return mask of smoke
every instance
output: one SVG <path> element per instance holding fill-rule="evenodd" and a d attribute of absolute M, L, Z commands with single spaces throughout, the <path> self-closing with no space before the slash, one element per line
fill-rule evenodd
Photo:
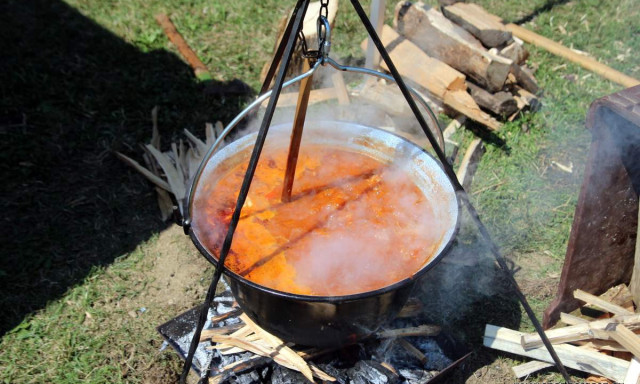
<path fill-rule="evenodd" d="M 372 202 L 370 198 L 350 199 L 339 212 L 326 208 L 317 212 L 317 216 L 323 219 L 322 230 L 305 235 L 304 240 L 284 252 L 290 256 L 294 251 L 304 251 L 305 257 L 296 258 L 287 256 L 287 261 L 296 269 L 295 284 L 309 288 L 315 294 L 331 294 L 335 295 L 360 292 L 381 287 L 410 276 L 422 266 L 405 261 L 418 253 L 428 253 L 433 250 L 424 250 L 425 244 L 438 244 L 442 237 L 442 228 L 432 210 L 438 205 L 433 201 L 421 206 L 415 195 L 408 193 L 407 176 L 403 169 L 405 164 L 400 163 L 386 168 L 378 174 L 386 184 L 396 186 L 387 192 L 385 207 L 391 214 L 384 220 L 372 220 L 370 215 Z M 464 321 L 470 309 L 501 292 L 502 288 L 496 281 L 495 265 L 484 244 L 477 237 L 468 217 L 461 215 L 460 232 L 445 258 L 420 280 L 414 292 L 424 303 L 430 320 L 436 323 Z M 392 116 L 380 107 L 365 101 L 360 97 L 351 97 L 349 105 L 341 105 L 335 100 L 308 105 L 307 122 L 322 120 L 348 121 L 389 130 L 397 134 L 423 136 L 415 119 L 410 116 L 400 117 Z M 291 124 L 296 106 L 282 106 L 289 97 L 281 97 L 271 125 Z M 332 88 L 334 84 L 331 75 L 336 71 L 328 67 L 319 69 L 314 76 L 314 89 Z M 260 127 L 265 107 L 247 123 L 240 136 L 254 132 Z M 267 140 L 286 141 L 277 145 L 287 147 L 288 136 L 269 133 Z M 347 84 L 362 83 L 363 77 L 347 77 Z M 284 90 L 282 95 L 298 91 L 294 86 Z M 305 154 L 304 139 L 300 156 Z M 296 185 L 302 182 L 296 175 Z"/>

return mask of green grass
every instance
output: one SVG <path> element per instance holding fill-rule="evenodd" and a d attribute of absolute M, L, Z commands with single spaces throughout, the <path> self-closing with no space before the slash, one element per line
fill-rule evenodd
<path fill-rule="evenodd" d="M 202 135 L 205 120 L 228 122 L 247 101 L 246 97 L 206 95 L 152 17 L 165 11 L 219 82 L 240 79 L 257 91 L 261 67 L 270 59 L 278 23 L 292 3 L 273 0 L 220 2 L 200 0 L 92 0 L 40 1 L 32 6 L 17 0 L 9 0 L 0 6 L 0 25 L 6 57 L 0 63 L 0 137 L 6 147 L 0 156 L 8 199 L 1 201 L 7 219 L 2 224 L 4 254 L 0 259 L 0 304 L 3 308 L 0 348 L 0 382 L 9 383 L 142 382 L 155 372 L 174 373 L 180 366 L 174 354 L 157 352 L 161 340 L 153 328 L 170 316 L 153 311 L 140 313 L 137 299 L 144 296 L 152 279 L 144 273 L 150 269 L 148 251 L 158 239 L 154 235 L 161 229 L 152 189 L 143 179 L 119 163 L 110 153 L 116 149 L 134 155 L 137 145 L 150 139 L 150 109 L 160 105 L 160 127 L 165 143 L 187 128 Z M 477 208 L 506 256 L 522 267 L 516 278 L 556 282 L 562 264 L 591 137 L 583 125 L 591 101 L 622 88 L 545 51 L 528 45 L 531 55 L 528 63 L 537 67 L 536 77 L 544 90 L 543 109 L 506 125 L 498 135 L 502 142 L 488 142 L 473 187 Z M 631 76 L 640 78 L 640 9 L 636 0 L 609 1 L 479 0 L 480 5 L 511 22 L 542 9 L 525 27 L 590 55 Z M 342 0 L 333 35 L 333 56 L 361 60 L 359 44 L 366 36 L 347 0 Z M 514 314 L 484 309 L 481 302 L 473 307 L 485 320 L 511 324 Z M 539 315 L 552 297 L 532 291 L 528 298 Z M 197 301 L 205 289 L 200 282 L 185 293 L 185 306 Z M 573 174 L 563 173 L 551 163 L 573 164 Z M 461 131 L 455 139 L 467 143 L 475 136 L 469 131 Z M 520 330 L 532 330 L 525 314 L 520 313 Z M 394 2 L 387 2 L 387 22 L 391 21 Z M 557 375 L 541 374 L 537 379 L 557 380 Z"/>

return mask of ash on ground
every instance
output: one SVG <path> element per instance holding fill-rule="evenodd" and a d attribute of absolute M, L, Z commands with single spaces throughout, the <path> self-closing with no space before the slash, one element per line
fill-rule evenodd
<path fill-rule="evenodd" d="M 313 363 L 325 372 L 336 378 L 335 384 L 426 384 L 462 356 L 458 343 L 446 334 L 435 337 L 405 337 L 404 339 L 420 351 L 425 356 L 421 360 L 405 348 L 398 339 L 369 339 L 314 359 Z M 258 383 L 293 384 L 308 382 L 301 373 L 280 366 L 265 357 L 263 365 L 245 372 L 228 375 L 224 382 L 234 384 L 254 384 Z M 197 307 L 160 326 L 158 330 L 184 360 L 196 325 L 199 311 Z M 244 361 L 255 355 L 249 352 L 236 354 L 224 355 L 213 349 L 206 349 L 212 344 L 205 342 L 199 344 L 193 367 L 203 378 L 202 382 L 207 384 L 207 379 L 220 373 L 221 368 L 238 361 Z M 209 311 L 209 319 L 233 310 L 231 293 L 227 291 L 217 297 L 215 304 Z M 390 329 L 405 328 L 425 324 L 423 319 L 398 319 L 385 328 Z M 214 324 L 208 321 L 204 329 L 233 325 L 241 321 L 236 315 Z M 202 369 L 206 365 L 210 369 Z"/>

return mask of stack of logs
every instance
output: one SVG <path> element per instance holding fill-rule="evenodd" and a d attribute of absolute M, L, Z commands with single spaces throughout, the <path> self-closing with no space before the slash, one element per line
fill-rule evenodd
<path fill-rule="evenodd" d="M 442 8 L 442 12 L 420 2 L 416 3 L 401 1 L 395 7 L 394 28 L 385 25 L 379 33 L 382 41 L 401 75 L 415 85 L 427 91 L 429 95 L 455 114 L 461 114 L 493 130 L 499 129 L 503 120 L 512 121 L 524 108 L 537 109 L 539 104 L 536 94 L 540 91 L 531 69 L 524 64 L 529 54 L 520 40 L 511 33 L 498 17 L 489 13 L 474 3 L 456 3 Z M 367 40 L 361 46 L 366 50 Z M 382 62 L 382 69 L 388 69 Z"/>
<path fill-rule="evenodd" d="M 561 313 L 560 325 L 545 332 L 556 352 L 565 366 L 594 375 L 600 376 L 617 383 L 638 384 L 640 376 L 640 314 L 634 312 L 634 303 L 626 285 L 622 284 L 611 289 L 599 297 L 590 294 L 580 290 L 574 291 L 574 297 L 586 303 L 583 307 L 569 314 Z M 517 378 L 524 378 L 539 370 L 553 366 L 551 358 L 537 333 L 527 334 L 510 329 L 487 324 L 484 337 L 484 345 L 491 348 L 536 359 L 512 368 Z M 588 382 L 610 383 L 612 382 L 592 377 Z"/>

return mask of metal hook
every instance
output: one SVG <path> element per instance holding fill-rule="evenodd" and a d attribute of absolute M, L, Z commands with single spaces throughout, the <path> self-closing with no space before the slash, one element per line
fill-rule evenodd
<path fill-rule="evenodd" d="M 320 16 L 317 20 L 318 49 L 318 59 L 323 63 L 328 57 L 330 51 L 331 43 L 331 35 L 330 24 L 328 20 L 325 16 Z"/>

